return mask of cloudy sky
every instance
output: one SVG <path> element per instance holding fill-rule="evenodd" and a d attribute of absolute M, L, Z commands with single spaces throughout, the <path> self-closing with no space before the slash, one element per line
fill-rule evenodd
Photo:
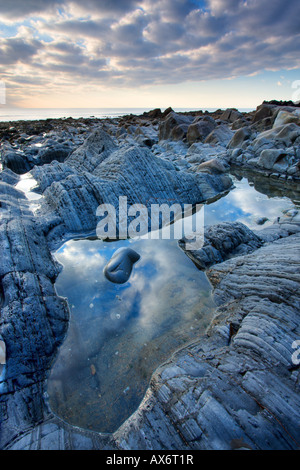
<path fill-rule="evenodd" d="M 264 99 L 300 99 L 300 0 L 83 0 L 0 0 L 0 81 L 6 85 L 7 105 L 27 107 L 168 107 L 255 107 Z"/>

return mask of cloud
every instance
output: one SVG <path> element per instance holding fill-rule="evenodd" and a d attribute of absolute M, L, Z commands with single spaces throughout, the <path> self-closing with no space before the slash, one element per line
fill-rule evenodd
<path fill-rule="evenodd" d="M 35 56 L 42 47 L 43 47 L 39 41 L 33 40 L 27 40 L 17 37 L 13 37 L 15 38 L 0 39 L 0 41 L 1 65 L 11 65 L 20 62 L 27 64 L 31 60 L 33 56 Z"/>
<path fill-rule="evenodd" d="M 1 73 L 9 65 L 11 74 L 20 78 L 23 73 L 28 81 L 41 79 L 41 83 L 60 83 L 72 81 L 76 84 L 135 87 L 147 84 L 166 84 L 227 78 L 253 74 L 266 70 L 290 69 L 300 67 L 299 49 L 300 45 L 300 0 L 275 0 L 271 3 L 267 0 L 118 0 L 113 2 L 106 0 L 67 1 L 63 0 L 47 0 L 42 2 L 37 0 L 11 0 L 0 6 L 0 16 L 16 21 L 17 32 L 14 36 L 0 39 Z"/>

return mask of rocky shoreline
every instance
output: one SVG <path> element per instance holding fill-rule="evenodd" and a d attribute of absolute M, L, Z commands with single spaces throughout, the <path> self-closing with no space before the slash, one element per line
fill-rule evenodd
<path fill-rule="evenodd" d="M 154 373 L 146 395 L 138 409 L 114 434 L 105 435 L 72 427 L 53 415 L 47 404 L 46 387 L 52 364 L 67 332 L 69 312 L 66 300 L 57 296 L 54 285 L 60 269 L 50 253 L 68 238 L 93 232 L 97 224 L 96 210 L 100 203 L 109 203 L 116 206 L 119 196 L 127 196 L 129 204 L 177 203 L 181 205 L 203 203 L 221 196 L 233 188 L 229 171 L 250 172 L 281 187 L 283 194 L 291 192 L 300 198 L 300 111 L 289 103 L 264 103 L 251 113 L 242 113 L 233 109 L 211 113 L 176 113 L 170 108 L 164 112 L 154 110 L 143 115 L 101 120 L 96 119 L 29 121 L 0 124 L 2 171 L 0 175 L 1 210 L 0 239 L 2 258 L 0 266 L 0 339 L 6 345 L 6 364 L 0 380 L 1 431 L 0 449 L 230 449 L 235 448 L 268 449 L 298 449 L 300 440 L 299 419 L 299 370 L 292 360 L 294 341 L 300 339 L 299 310 L 300 259 L 299 254 L 300 218 L 296 213 L 280 218 L 270 227 L 254 232 L 239 223 L 223 223 L 208 228 L 203 249 L 187 253 L 199 268 L 205 271 L 213 287 L 217 308 L 214 319 L 206 335 L 178 352 Z M 38 209 L 33 213 L 24 193 L 14 187 L 29 170 L 39 186 L 34 190 L 41 195 Z"/>

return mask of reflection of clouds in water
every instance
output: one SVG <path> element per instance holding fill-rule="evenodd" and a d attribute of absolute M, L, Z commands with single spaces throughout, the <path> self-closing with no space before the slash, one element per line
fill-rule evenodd
<path fill-rule="evenodd" d="M 33 192 L 33 189 L 37 187 L 38 185 L 37 181 L 36 181 L 30 173 L 26 173 L 26 174 L 20 176 L 20 180 L 19 181 L 16 185 L 16 189 L 17 189 L 23 192 L 28 200 L 33 201 L 41 199 L 43 196 L 37 193 Z"/>
<path fill-rule="evenodd" d="M 93 245 L 88 241 L 68 241 L 56 254 L 56 256 L 61 263 L 65 266 L 70 265 L 76 270 L 76 267 L 82 274 L 82 272 L 91 270 L 96 267 L 99 268 L 99 266 L 104 266 L 106 262 L 106 258 L 101 254 L 99 253 L 99 249 L 97 246 L 93 247 Z"/>
<path fill-rule="evenodd" d="M 68 241 L 57 253 L 57 259 L 65 266 L 55 285 L 59 294 L 68 297 L 69 304 L 73 306 L 69 331 L 51 375 L 49 394 L 55 402 L 54 411 L 67 420 L 73 415 L 73 424 L 86 426 L 95 425 L 95 430 L 102 430 L 103 422 L 110 418 L 112 428 L 116 427 L 137 408 L 137 397 L 142 398 L 149 378 L 156 367 L 181 345 L 198 337 L 205 331 L 214 308 L 210 285 L 206 277 L 179 248 L 176 241 L 143 239 L 128 240 L 110 243 L 99 240 Z M 257 216 L 265 216 L 274 219 L 283 208 L 290 208 L 293 203 L 282 198 L 269 198 L 259 193 L 244 180 L 236 183 L 236 189 L 225 197 L 205 207 L 205 224 L 239 220 L 249 226 Z M 124 285 L 117 285 L 108 281 L 103 274 L 103 268 L 118 248 L 131 246 L 142 257 L 133 267 L 132 275 Z M 95 376 L 91 375 L 91 363 L 97 372 Z M 125 398 L 124 391 L 130 383 L 130 391 Z M 57 382 L 61 387 L 61 392 L 55 392 Z M 95 384 L 92 379 L 100 380 Z"/>
<path fill-rule="evenodd" d="M 253 229 L 258 227 L 254 220 L 261 217 L 266 217 L 270 220 L 269 225 L 279 216 L 283 214 L 281 210 L 294 207 L 293 203 L 287 198 L 275 197 L 271 198 L 256 191 L 254 187 L 249 185 L 246 179 L 242 179 L 244 180 L 235 182 L 236 188 L 222 199 L 210 205 L 206 206 L 205 211 L 205 224 L 208 225 L 218 223 L 224 221 L 239 221 Z"/>
<path fill-rule="evenodd" d="M 57 254 L 57 259 L 65 266 L 57 282 L 57 289 L 59 294 L 68 297 L 70 305 L 74 305 L 73 316 L 75 320 L 82 328 L 81 336 L 91 343 L 91 338 L 104 341 L 105 333 L 118 332 L 121 327 L 126 327 L 126 322 L 134 320 L 135 328 L 143 333 L 143 337 L 150 338 L 162 330 L 164 324 L 172 319 L 176 320 L 193 315 L 201 294 L 201 290 L 209 290 L 210 286 L 203 273 L 199 272 L 191 261 L 177 246 L 177 241 L 157 240 L 151 240 L 121 241 L 108 244 L 99 240 L 69 241 Z M 131 277 L 127 283 L 123 285 L 113 284 L 106 280 L 103 274 L 103 268 L 117 248 L 130 245 L 141 255 L 140 260 L 134 265 Z"/>
<path fill-rule="evenodd" d="M 139 324 L 142 329 L 147 328 L 152 335 L 155 329 L 159 327 L 159 323 L 163 324 L 169 321 L 176 321 L 192 315 L 201 298 L 201 290 L 209 290 L 209 286 L 208 281 L 204 282 L 204 274 L 197 270 L 187 257 L 178 248 L 175 244 L 171 244 L 165 241 L 157 241 L 155 245 L 145 244 L 140 248 L 144 265 L 150 262 L 156 274 L 149 277 L 140 276 L 139 270 L 139 265 L 132 277 L 132 281 L 137 289 L 143 294 L 140 309 Z M 142 262 L 140 268 L 143 269 Z"/>

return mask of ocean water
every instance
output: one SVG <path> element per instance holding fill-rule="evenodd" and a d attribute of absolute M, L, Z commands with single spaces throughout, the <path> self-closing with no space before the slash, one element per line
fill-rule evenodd
<path fill-rule="evenodd" d="M 99 118 L 114 118 L 131 114 L 140 115 L 154 108 L 11 108 L 3 106 L 0 109 L 0 121 L 5 122 L 23 120 L 41 120 L 51 118 L 66 118 L 71 117 L 75 119 L 82 118 L 88 118 L 92 117 Z M 207 110 L 211 112 L 216 110 L 218 108 L 172 108 L 177 112 L 182 112 L 202 110 L 203 111 Z M 240 112 L 248 112 L 252 110 L 249 108 L 241 108 Z M 165 107 L 160 109 L 164 111 Z"/>

